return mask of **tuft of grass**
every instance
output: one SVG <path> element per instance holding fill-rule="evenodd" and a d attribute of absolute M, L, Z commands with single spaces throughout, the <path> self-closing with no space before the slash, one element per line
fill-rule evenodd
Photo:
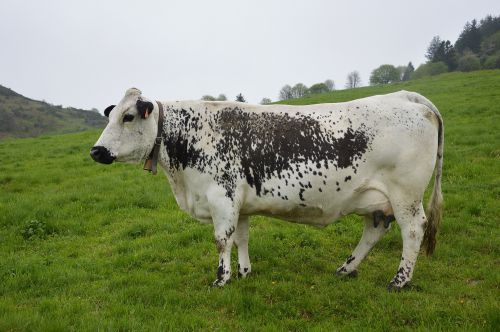
<path fill-rule="evenodd" d="M 25 240 L 44 239 L 48 236 L 54 234 L 55 230 L 42 221 L 36 220 L 31 220 L 26 222 L 20 232 L 22 236 Z"/>
<path fill-rule="evenodd" d="M 445 212 L 434 257 L 419 256 L 412 286 L 408 291 L 397 294 L 388 293 L 385 287 L 395 272 L 403 248 L 398 228 L 395 224 L 361 265 L 358 278 L 338 279 L 334 271 L 352 251 L 362 234 L 362 220 L 349 215 L 324 230 L 263 217 L 252 217 L 250 235 L 251 276 L 244 280 L 236 279 L 222 290 L 209 287 L 215 277 L 217 258 L 212 227 L 200 224 L 179 210 L 164 174 L 150 176 L 138 166 L 118 164 L 107 166 L 94 163 L 89 157 L 89 150 L 99 136 L 99 131 L 24 139 L 0 140 L 0 330 L 292 330 L 499 330 L 500 203 L 500 70 L 466 73 L 454 73 L 392 85 L 347 90 L 290 101 L 295 104 L 337 102 L 404 89 L 420 92 L 435 103 L 443 115 L 445 124 L 445 152 L 443 185 Z"/>

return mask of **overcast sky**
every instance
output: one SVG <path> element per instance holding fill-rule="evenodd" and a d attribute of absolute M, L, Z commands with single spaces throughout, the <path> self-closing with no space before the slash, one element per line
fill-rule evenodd
<path fill-rule="evenodd" d="M 119 101 L 127 87 L 138 87 L 148 98 L 164 100 L 198 99 L 205 94 L 217 95 L 223 93 L 233 100 L 240 91 L 250 103 L 258 103 L 264 96 L 276 100 L 282 85 L 301 82 L 309 86 L 333 78 L 338 90 L 343 88 L 349 71 L 360 71 L 363 84 L 367 84 L 371 70 L 382 64 L 405 65 L 411 60 L 415 66 L 425 61 L 424 55 L 431 38 L 436 35 L 454 42 L 467 20 L 500 14 L 500 0 L 475 0 L 407 1 L 403 0 L 349 1 L 306 0 L 300 1 L 247 0 L 175 1 L 114 1 L 94 0 L 76 1 L 0 0 L 0 83 L 28 97 L 68 106 L 102 109 Z"/>

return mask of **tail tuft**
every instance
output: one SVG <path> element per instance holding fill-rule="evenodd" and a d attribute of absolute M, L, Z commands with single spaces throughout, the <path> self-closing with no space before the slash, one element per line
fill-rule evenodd
<path fill-rule="evenodd" d="M 442 220 L 443 202 L 443 197 L 441 191 L 440 184 L 436 181 L 435 186 L 430 200 L 428 205 L 427 212 L 428 219 L 427 226 L 425 230 L 424 236 L 422 244 L 425 247 L 426 255 L 432 255 L 434 251 L 436 244 L 436 235 L 440 224 Z M 440 188 L 436 189 L 437 185 Z"/>

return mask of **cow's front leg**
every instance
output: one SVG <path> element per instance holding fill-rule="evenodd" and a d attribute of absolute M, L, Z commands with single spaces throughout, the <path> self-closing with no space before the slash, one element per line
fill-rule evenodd
<path fill-rule="evenodd" d="M 214 286 L 223 286 L 230 281 L 231 273 L 231 251 L 234 240 L 234 232 L 236 227 L 235 223 L 223 223 L 222 225 L 216 226 L 215 231 L 215 238 L 217 249 L 219 253 L 219 261 L 216 275 L 216 279 L 213 283 Z M 214 224 L 215 227 L 215 221 Z"/>
<path fill-rule="evenodd" d="M 236 205 L 236 199 L 231 200 L 226 196 L 225 191 L 219 191 L 217 187 L 208 195 L 210 207 L 214 228 L 214 233 L 216 245 L 219 255 L 219 261 L 216 275 L 216 279 L 213 283 L 214 286 L 223 286 L 230 281 L 231 274 L 231 251 L 235 238 L 235 233 L 238 223 L 239 213 L 239 209 Z"/>
<path fill-rule="evenodd" d="M 244 278 L 251 272 L 251 267 L 248 250 L 249 232 L 249 217 L 240 217 L 238 223 L 235 233 L 234 237 L 234 241 L 238 249 L 238 276 Z"/>

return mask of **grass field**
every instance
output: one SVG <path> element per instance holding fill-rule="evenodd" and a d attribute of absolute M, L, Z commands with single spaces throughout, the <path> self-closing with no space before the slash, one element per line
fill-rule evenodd
<path fill-rule="evenodd" d="M 443 190 L 445 201 L 445 214 L 434 257 L 419 256 L 411 289 L 401 293 L 388 293 L 385 288 L 397 269 L 402 245 L 398 227 L 393 227 L 361 265 L 357 279 L 340 279 L 334 275 L 336 269 L 351 252 L 362 234 L 361 218 L 347 217 L 323 230 L 262 217 L 253 218 L 250 233 L 250 252 L 253 273 L 247 280 L 236 280 L 222 289 L 209 287 L 216 273 L 217 255 L 210 226 L 201 225 L 178 209 L 164 175 L 150 176 L 137 165 L 99 165 L 89 158 L 89 149 L 98 138 L 99 131 L 26 139 L 0 140 L 0 331 L 69 330 L 257 330 L 408 330 L 500 330 L 500 74 L 499 70 L 468 73 L 456 73 L 399 84 L 334 92 L 289 102 L 296 104 L 344 101 L 370 95 L 405 89 L 420 92 L 433 101 L 443 114 L 446 129 Z"/>

